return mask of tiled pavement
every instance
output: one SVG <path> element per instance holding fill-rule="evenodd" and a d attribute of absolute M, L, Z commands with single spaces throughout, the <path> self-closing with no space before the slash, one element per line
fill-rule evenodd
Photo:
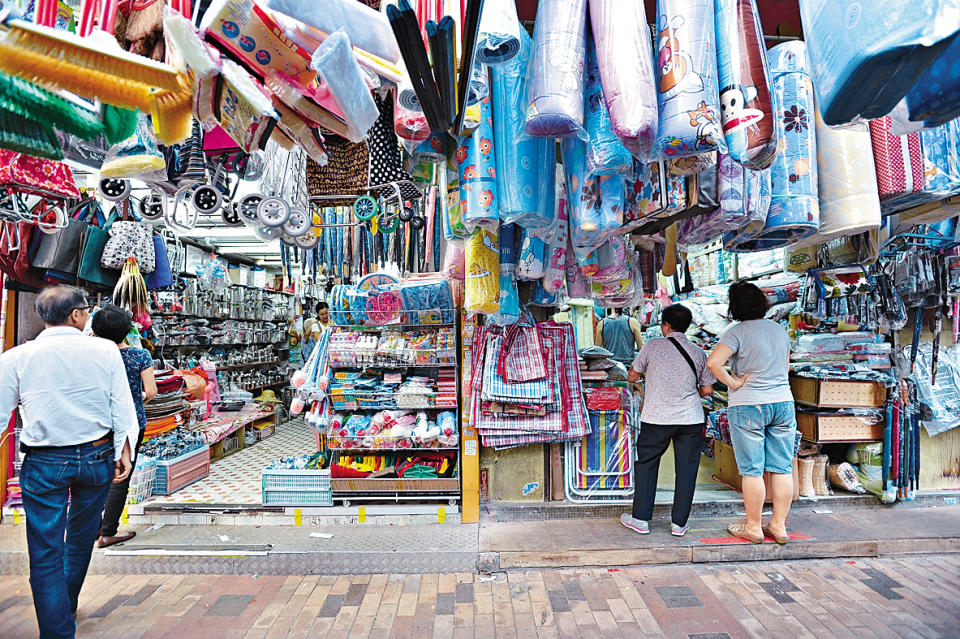
<path fill-rule="evenodd" d="M 743 637 L 960 637 L 960 554 L 915 556 L 892 559 L 827 560 L 525 571 L 489 575 L 457 574 L 326 576 L 317 577 L 180 575 L 90 576 L 81 597 L 79 637 L 166 637 L 210 639 L 224 637 L 321 637 L 360 639 L 371 637 L 510 637 L 528 639 L 551 637 L 651 637 L 697 639 L 733 639 Z M 8 576 L 0 580 L 0 635 L 6 638 L 37 637 L 27 578 Z"/>

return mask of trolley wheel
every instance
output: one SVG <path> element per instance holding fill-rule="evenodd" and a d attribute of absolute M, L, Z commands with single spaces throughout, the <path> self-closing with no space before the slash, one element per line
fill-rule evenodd
<path fill-rule="evenodd" d="M 370 221 L 377 213 L 379 208 L 375 199 L 368 195 L 364 195 L 357 198 L 354 203 L 353 207 L 353 211 L 356 218 L 362 221 Z"/>
<path fill-rule="evenodd" d="M 243 222 L 240 218 L 239 211 L 239 204 L 235 202 L 221 208 L 221 214 L 222 218 L 227 225 L 232 227 L 243 226 Z"/>
<path fill-rule="evenodd" d="M 129 180 L 108 178 L 105 178 L 100 180 L 100 190 L 101 194 L 106 200 L 115 202 L 127 199 L 130 195 L 132 189 Z"/>
<path fill-rule="evenodd" d="M 192 196 L 192 205 L 201 213 L 210 213 L 215 211 L 222 206 L 222 197 L 219 191 L 214 187 L 207 185 L 203 185 L 194 190 Z"/>
<path fill-rule="evenodd" d="M 138 206 L 141 217 L 148 220 L 156 220 L 163 217 L 164 196 L 158 193 L 153 192 L 140 201 Z"/>
<path fill-rule="evenodd" d="M 295 242 L 298 247 L 305 249 L 311 249 L 316 247 L 319 243 L 320 239 L 312 229 L 300 236 L 295 238 Z"/>
<path fill-rule="evenodd" d="M 418 230 L 425 228 L 425 222 L 424 218 L 419 216 L 415 216 L 409 221 L 410 225 L 413 229 Z"/>
<path fill-rule="evenodd" d="M 409 222 L 414 217 L 414 213 L 410 208 L 402 207 L 398 214 L 399 220 L 403 222 Z"/>
<path fill-rule="evenodd" d="M 298 237 L 308 232 L 311 228 L 311 220 L 306 211 L 299 207 L 291 207 L 289 219 L 283 225 L 283 229 L 286 234 L 292 237 Z"/>
<path fill-rule="evenodd" d="M 253 193 L 245 196 L 239 201 L 237 209 L 239 216 L 242 220 L 256 224 L 260 223 L 257 213 L 259 205 L 265 198 L 262 194 Z"/>
<path fill-rule="evenodd" d="M 290 247 L 297 248 L 298 246 L 296 242 L 296 238 L 284 232 L 280 235 L 280 239 L 281 243 L 285 245 Z"/>
<path fill-rule="evenodd" d="M 395 231 L 399 227 L 400 221 L 399 217 L 393 216 L 385 220 L 383 217 L 378 217 L 378 227 L 380 232 L 384 234 L 389 234 Z"/>
<path fill-rule="evenodd" d="M 257 207 L 256 214 L 260 222 L 269 227 L 278 227 L 286 223 L 290 216 L 290 206 L 283 200 L 276 197 L 267 197 L 262 200 Z"/>
<path fill-rule="evenodd" d="M 452 499 L 448 500 L 448 505 L 452 507 L 456 507 L 458 504 L 458 500 L 456 499 Z"/>

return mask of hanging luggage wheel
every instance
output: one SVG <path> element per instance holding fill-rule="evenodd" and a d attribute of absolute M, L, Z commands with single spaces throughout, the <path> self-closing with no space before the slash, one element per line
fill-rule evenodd
<path fill-rule="evenodd" d="M 290 206 L 283 200 L 276 197 L 267 197 L 260 202 L 257 208 L 257 218 L 264 224 L 271 227 L 277 227 L 281 226 L 289 219 L 290 213 Z"/>
<path fill-rule="evenodd" d="M 222 204 L 222 196 L 216 188 L 208 185 L 203 185 L 194 190 L 192 197 L 193 206 L 201 213 L 209 213 L 217 210 Z"/>
<path fill-rule="evenodd" d="M 242 226 L 243 222 L 240 218 L 238 210 L 239 208 L 239 204 L 235 202 L 221 208 L 221 215 L 225 223 L 229 226 Z"/>
<path fill-rule="evenodd" d="M 291 207 L 289 219 L 283 225 L 283 230 L 289 237 L 298 237 L 304 234 L 311 229 L 311 221 L 306 211 L 299 207 Z"/>
<path fill-rule="evenodd" d="M 285 245 L 294 248 L 298 248 L 296 241 L 297 238 L 290 235 L 284 232 L 280 236 L 280 242 Z"/>
<path fill-rule="evenodd" d="M 399 220 L 403 222 L 409 222 L 414 216 L 414 212 L 410 209 L 405 207 L 401 208 L 398 214 Z"/>
<path fill-rule="evenodd" d="M 295 238 L 296 245 L 304 249 L 311 249 L 316 247 L 320 240 L 312 228 L 307 233 Z"/>
<path fill-rule="evenodd" d="M 260 203 L 265 199 L 263 195 L 254 193 L 246 195 L 240 200 L 237 208 L 240 218 L 253 223 L 259 223 L 259 219 L 257 213 Z"/>
<path fill-rule="evenodd" d="M 283 234 L 282 229 L 278 227 L 261 226 L 252 229 L 254 233 L 261 241 L 268 242 L 280 238 Z"/>
<path fill-rule="evenodd" d="M 353 211 L 356 218 L 362 221 L 368 221 L 374 217 L 378 211 L 378 206 L 376 200 L 372 197 L 368 195 L 364 195 L 357 198 L 354 203 L 353 207 Z"/>
<path fill-rule="evenodd" d="M 424 218 L 419 216 L 414 216 L 410 221 L 410 225 L 413 229 L 418 230 L 424 228 L 425 222 Z"/>
<path fill-rule="evenodd" d="M 131 186 L 129 180 L 106 178 L 100 180 L 100 190 L 103 197 L 108 200 L 116 202 L 128 198 L 131 192 Z"/>
<path fill-rule="evenodd" d="M 399 226 L 400 220 L 398 216 L 393 216 L 385 220 L 383 217 L 378 217 L 378 223 L 379 231 L 384 234 L 389 234 L 395 231 Z"/>
<path fill-rule="evenodd" d="M 156 220 L 162 218 L 164 213 L 164 197 L 157 193 L 153 192 L 139 202 L 139 211 L 142 218 L 149 220 Z"/>

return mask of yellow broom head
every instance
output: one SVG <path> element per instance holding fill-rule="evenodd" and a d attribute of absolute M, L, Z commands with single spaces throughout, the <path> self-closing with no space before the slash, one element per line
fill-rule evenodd
<path fill-rule="evenodd" d="M 156 107 L 152 111 L 154 127 L 158 142 L 165 145 L 169 145 L 181 142 L 187 139 L 192 133 L 193 105 L 192 83 L 189 76 L 184 76 L 183 85 L 180 91 L 174 92 L 160 92 L 155 95 Z"/>

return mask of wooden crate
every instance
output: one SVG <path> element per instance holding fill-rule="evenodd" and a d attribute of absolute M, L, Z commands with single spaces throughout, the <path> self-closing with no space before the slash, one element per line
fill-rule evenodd
<path fill-rule="evenodd" d="M 824 380 L 813 378 L 794 376 L 789 379 L 795 402 L 800 405 L 825 408 L 878 408 L 884 405 L 887 395 L 886 389 L 881 383 L 872 381 L 844 380 Z"/>
<path fill-rule="evenodd" d="M 820 443 L 834 443 L 876 441 L 882 440 L 884 427 L 882 418 L 878 416 L 874 418 L 852 415 L 847 415 L 825 412 L 797 411 L 797 426 L 805 440 Z"/>

